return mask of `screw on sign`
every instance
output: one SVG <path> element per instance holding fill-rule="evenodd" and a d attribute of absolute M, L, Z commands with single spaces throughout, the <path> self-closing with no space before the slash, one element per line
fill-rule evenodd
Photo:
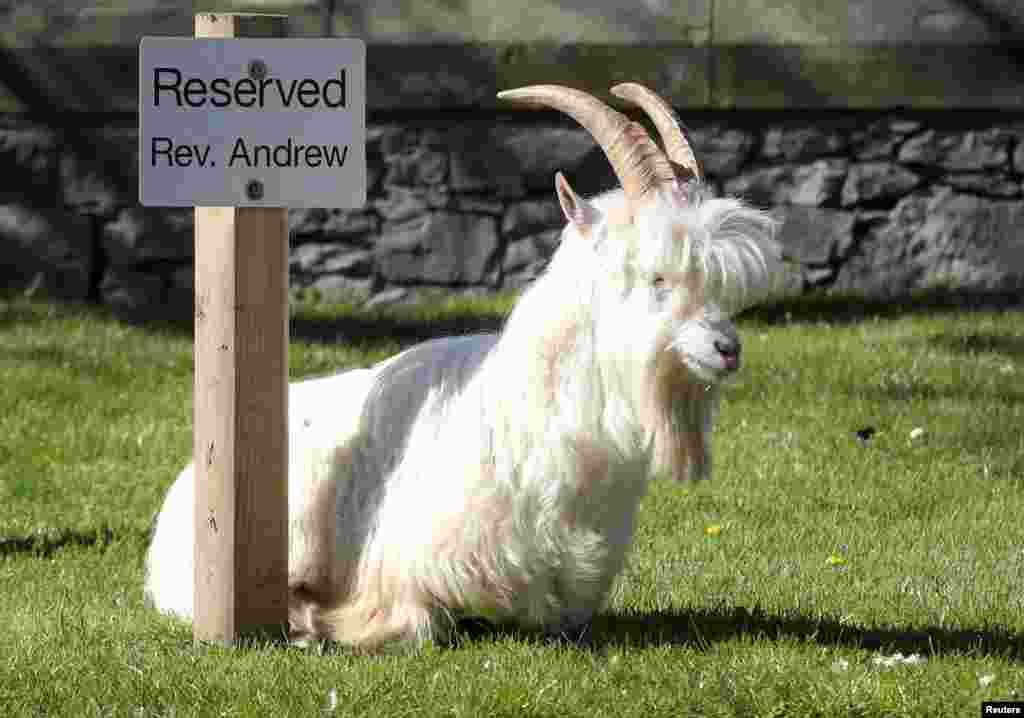
<path fill-rule="evenodd" d="M 246 186 L 246 196 L 253 201 L 257 201 L 263 198 L 264 192 L 264 184 L 259 180 L 253 179 L 248 182 Z"/>
<path fill-rule="evenodd" d="M 261 80 L 266 78 L 268 74 L 268 68 L 265 62 L 258 59 L 254 59 L 249 64 L 248 69 L 248 73 L 251 78 L 255 80 Z"/>

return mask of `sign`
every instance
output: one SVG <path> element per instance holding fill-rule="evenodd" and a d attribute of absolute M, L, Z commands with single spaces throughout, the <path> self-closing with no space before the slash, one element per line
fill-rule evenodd
<path fill-rule="evenodd" d="M 365 117 L 365 44 L 359 39 L 277 39 L 145 37 L 140 43 L 139 118 L 140 203 L 147 206 L 358 207 L 366 201 Z"/>

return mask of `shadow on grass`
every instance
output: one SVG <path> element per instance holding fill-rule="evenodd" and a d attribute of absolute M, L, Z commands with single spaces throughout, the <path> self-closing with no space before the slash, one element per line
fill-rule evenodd
<path fill-rule="evenodd" d="M 810 294 L 752 308 L 741 314 L 743 318 L 767 324 L 795 322 L 825 322 L 842 324 L 874 319 L 893 319 L 909 316 L 1024 309 L 1024 293 L 1017 291 L 965 291 L 944 289 L 940 290 L 919 290 L 910 293 L 881 298 L 867 298 L 850 295 Z"/>
<path fill-rule="evenodd" d="M 404 346 L 440 337 L 501 331 L 505 317 L 490 315 L 461 315 L 432 318 L 405 317 L 396 312 L 384 315 L 348 316 L 335 319 L 293 318 L 290 323 L 291 339 L 315 343 L 336 343 L 352 341 L 365 345 L 377 343 L 396 342 Z"/>
<path fill-rule="evenodd" d="M 833 618 L 813 618 L 797 615 L 775 615 L 762 610 L 739 607 L 723 610 L 701 610 L 601 616 L 593 623 L 590 637 L 583 637 L 593 648 L 602 649 L 613 646 L 681 644 L 702 647 L 740 637 L 780 640 L 793 639 L 811 641 L 823 645 L 929 655 L 962 654 L 998 655 L 1024 661 L 1024 635 L 989 629 L 979 630 L 965 629 L 957 630 L 931 626 L 917 629 L 886 626 L 869 628 L 841 623 Z"/>
<path fill-rule="evenodd" d="M 439 337 L 500 331 L 506 316 L 497 309 L 465 303 L 446 306 L 441 303 L 419 305 L 397 306 L 365 310 L 349 305 L 320 305 L 298 306 L 289 321 L 291 340 L 330 344 L 348 342 L 370 345 L 396 342 L 405 346 Z M 150 332 L 190 337 L 195 333 L 191 312 L 169 311 L 159 308 L 127 314 L 119 313 L 104 305 L 68 302 L 45 302 L 6 298 L 0 291 L 0 330 L 12 325 L 39 324 L 55 320 L 81 318 L 99 321 L 121 322 Z"/>
<path fill-rule="evenodd" d="M 110 361 L 104 354 L 74 351 L 65 347 L 44 345 L 0 347 L 0 356 L 21 363 L 42 367 L 55 368 L 80 378 L 92 380 L 103 380 L 109 382 L 128 382 L 135 374 L 132 367 L 124 364 Z"/>
<path fill-rule="evenodd" d="M 664 646 L 684 646 L 704 650 L 717 643 L 743 638 L 772 641 L 789 640 L 811 641 L 823 646 L 842 647 L 890 653 L 898 651 L 906 655 L 917 653 L 927 656 L 959 654 L 1000 656 L 1015 661 L 1024 661 L 1024 634 L 1014 634 L 998 629 L 951 629 L 931 626 L 917 629 L 886 626 L 870 628 L 842 623 L 832 618 L 814 618 L 790 614 L 770 614 L 762 609 L 734 608 L 601 614 L 579 632 L 546 639 L 575 645 L 582 649 L 600 652 L 619 647 L 644 648 Z M 471 640 L 491 636 L 529 636 L 513 629 L 494 628 L 480 622 L 468 621 L 459 623 L 459 638 Z"/>
<path fill-rule="evenodd" d="M 946 351 L 971 355 L 982 353 L 992 353 L 999 354 L 1012 359 L 1024 359 L 1024 337 L 990 332 L 975 332 L 965 335 L 954 335 L 942 334 L 930 338 L 929 342 L 932 346 Z"/>
<path fill-rule="evenodd" d="M 28 556 L 35 558 L 50 558 L 65 548 L 97 548 L 103 550 L 115 543 L 127 540 L 146 544 L 150 541 L 151 530 L 132 529 L 115 531 L 106 525 L 99 528 L 82 530 L 68 529 L 52 529 L 26 535 L 14 536 L 0 536 L 0 558 L 17 555 Z"/>
<path fill-rule="evenodd" d="M 408 344 L 443 336 L 500 331 L 505 317 L 493 309 L 475 309 L 465 306 L 452 310 L 427 303 L 367 310 L 353 307 L 312 306 L 312 311 L 300 311 L 290 321 L 292 339 L 328 343 L 343 341 L 393 341 Z M 981 311 L 1024 310 L 1024 293 L 1017 291 L 944 290 L 920 290 L 885 298 L 867 298 L 850 295 L 811 294 L 789 298 L 749 309 L 740 316 L 744 319 L 769 324 L 805 322 L 853 323 L 865 320 Z M 180 308 L 173 311 L 166 307 L 145 308 L 129 315 L 119 314 L 106 306 L 76 303 L 37 302 L 6 296 L 0 290 L 0 330 L 5 324 L 39 322 L 52 318 L 79 316 L 122 321 L 150 331 L 193 335 L 192 312 Z M 1013 356 L 1024 356 L 1022 341 L 1014 337 L 979 335 L 966 337 L 936 338 L 937 343 L 959 352 L 994 351 Z"/>
<path fill-rule="evenodd" d="M 947 385 L 939 385 L 918 380 L 892 382 L 881 384 L 866 384 L 862 386 L 849 387 L 845 392 L 852 397 L 886 401 L 902 401 L 921 400 L 926 401 L 949 400 L 971 404 L 975 403 L 1003 405 L 1024 404 L 1024 392 L 1015 388 L 1013 384 L 1020 381 L 1014 374 L 1006 376 L 1006 381 L 998 388 L 980 387 L 973 384 Z"/>

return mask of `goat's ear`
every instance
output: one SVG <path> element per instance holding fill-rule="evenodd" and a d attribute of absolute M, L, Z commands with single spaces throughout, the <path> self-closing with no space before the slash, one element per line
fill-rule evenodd
<path fill-rule="evenodd" d="M 598 221 L 599 211 L 590 203 L 576 194 L 563 174 L 558 172 L 555 181 L 556 191 L 563 213 L 568 221 L 574 225 L 580 232 L 580 234 L 586 236 L 590 228 Z"/>

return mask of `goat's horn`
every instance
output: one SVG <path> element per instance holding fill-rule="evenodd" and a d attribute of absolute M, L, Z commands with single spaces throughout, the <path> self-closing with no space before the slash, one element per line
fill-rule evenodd
<path fill-rule="evenodd" d="M 675 175 L 670 162 L 641 126 L 596 98 L 582 91 L 558 85 L 535 85 L 499 92 L 499 99 L 551 107 L 571 116 L 587 130 L 606 154 L 630 202 L 634 204 L 643 200 L 652 189 L 666 182 L 675 182 Z"/>
<path fill-rule="evenodd" d="M 649 89 L 637 83 L 623 83 L 611 87 L 612 94 L 643 109 L 656 127 L 661 138 L 668 158 L 676 168 L 676 174 L 681 179 L 692 177 L 701 178 L 701 170 L 684 132 L 682 123 L 676 113 L 666 101 Z"/>

